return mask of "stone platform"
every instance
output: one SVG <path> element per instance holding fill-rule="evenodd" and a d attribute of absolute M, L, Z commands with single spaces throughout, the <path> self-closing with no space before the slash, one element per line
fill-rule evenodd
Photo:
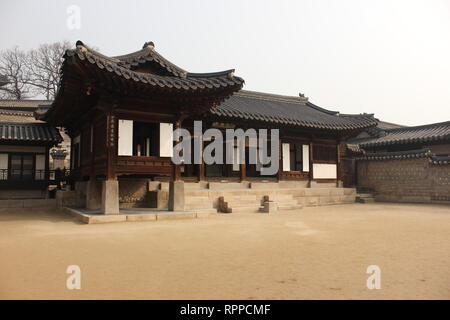
<path fill-rule="evenodd" d="M 221 212 L 219 200 L 220 198 L 227 208 L 226 212 L 233 213 L 255 213 L 260 212 L 265 199 L 269 200 L 277 203 L 278 210 L 284 211 L 289 210 L 298 210 L 304 207 L 340 204 L 355 203 L 356 192 L 356 188 L 345 188 L 331 187 L 327 185 L 309 188 L 296 181 L 283 181 L 279 182 L 245 182 L 235 183 L 231 182 L 185 183 L 185 188 L 184 192 L 185 200 L 185 209 L 200 212 L 208 212 L 213 210 Z"/>
<path fill-rule="evenodd" d="M 107 215 L 101 213 L 100 210 L 91 210 L 80 208 L 74 208 L 64 207 L 65 211 L 76 218 L 80 221 L 89 224 L 109 223 L 116 222 L 126 222 L 149 221 L 156 221 L 176 219 L 189 219 L 202 218 L 208 216 L 208 213 L 201 213 L 194 211 L 173 211 L 144 208 L 120 209 L 120 213 Z"/>

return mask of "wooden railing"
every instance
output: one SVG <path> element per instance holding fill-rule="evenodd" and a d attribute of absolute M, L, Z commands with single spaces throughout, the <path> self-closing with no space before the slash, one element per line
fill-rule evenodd
<path fill-rule="evenodd" d="M 169 175 L 172 173 L 172 163 L 170 158 L 153 157 L 139 156 L 118 156 L 115 168 L 116 174 L 146 174 Z"/>
<path fill-rule="evenodd" d="M 309 174 L 308 172 L 294 171 L 281 171 L 280 174 L 280 179 L 283 180 L 308 180 L 309 178 Z"/>
<path fill-rule="evenodd" d="M 70 179 L 70 170 L 63 169 L 49 170 L 29 170 L 30 172 L 23 170 L 27 173 L 25 174 L 20 170 L 10 169 L 0 169 L 0 185 L 3 189 L 8 188 L 21 188 L 25 189 L 29 188 L 42 187 L 50 185 L 60 185 L 62 182 L 67 183 Z"/>

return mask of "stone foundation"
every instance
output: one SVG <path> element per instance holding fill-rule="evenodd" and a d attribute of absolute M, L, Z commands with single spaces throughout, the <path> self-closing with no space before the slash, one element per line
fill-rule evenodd
<path fill-rule="evenodd" d="M 138 208 L 151 207 L 151 200 L 148 193 L 148 184 L 152 182 L 148 179 L 119 178 L 119 202 L 120 208 Z"/>
<path fill-rule="evenodd" d="M 106 180 L 102 182 L 102 199 L 101 212 L 104 214 L 119 214 L 119 184 L 117 180 Z"/>

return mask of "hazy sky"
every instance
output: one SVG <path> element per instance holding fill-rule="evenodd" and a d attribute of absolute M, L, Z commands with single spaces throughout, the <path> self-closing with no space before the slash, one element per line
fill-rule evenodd
<path fill-rule="evenodd" d="M 450 120 L 450 0 L 433 0 L 421 1 L 405 0 L 371 1 L 353 0 L 249 1 L 243 0 L 135 1 L 131 0 L 109 1 L 41 1 L 0 0 L 0 49 L 17 46 L 26 50 L 45 42 L 68 40 L 74 44 L 78 39 L 98 48 L 106 55 L 119 55 L 139 50 L 146 41 L 154 41 L 157 51 L 176 64 L 190 72 L 210 72 L 236 68 L 236 74 L 246 79 L 245 89 L 289 95 L 305 94 L 314 103 L 326 108 L 344 113 L 373 113 L 382 120 L 409 125 L 415 125 Z M 67 26 L 67 9 L 71 4 L 80 7 L 81 29 L 70 30 Z"/>

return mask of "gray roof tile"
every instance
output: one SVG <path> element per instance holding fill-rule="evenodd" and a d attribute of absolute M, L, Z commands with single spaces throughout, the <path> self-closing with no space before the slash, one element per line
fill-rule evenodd
<path fill-rule="evenodd" d="M 284 96 L 243 90 L 236 93 L 211 111 L 212 114 L 221 117 L 228 117 L 240 119 L 262 121 L 295 126 L 328 130 L 350 130 L 374 126 L 377 122 L 372 115 L 341 115 L 337 112 L 324 109 L 309 102 L 306 98 L 300 97 Z"/>
<path fill-rule="evenodd" d="M 415 144 L 439 141 L 450 140 L 450 121 L 437 123 L 425 125 L 409 127 L 405 127 L 382 130 L 379 132 L 377 137 L 354 139 L 347 141 L 352 144 L 358 144 L 361 148 L 385 146 L 390 145 L 411 144 Z"/>
<path fill-rule="evenodd" d="M 37 123 L 15 122 L 0 122 L 0 142 L 10 142 L 14 141 L 19 142 L 34 142 L 51 143 L 55 144 L 61 142 L 62 138 L 57 129 L 51 127 L 44 123 Z"/>
<path fill-rule="evenodd" d="M 80 41 L 78 41 L 75 49 L 71 49 L 67 50 L 64 56 L 65 60 L 72 58 L 77 58 L 82 61 L 87 61 L 98 68 L 117 75 L 128 80 L 131 79 L 135 81 L 163 88 L 175 88 L 185 90 L 194 90 L 206 88 L 217 88 L 234 87 L 239 90 L 244 83 L 243 79 L 234 75 L 234 69 L 219 72 L 207 73 L 190 73 L 180 68 L 167 60 L 154 50 L 154 45 L 145 44 L 143 49 L 133 53 L 121 56 L 113 57 L 108 57 L 86 46 Z M 144 64 L 148 64 L 149 61 L 153 62 L 152 69 L 157 68 L 157 71 L 145 69 Z"/>

